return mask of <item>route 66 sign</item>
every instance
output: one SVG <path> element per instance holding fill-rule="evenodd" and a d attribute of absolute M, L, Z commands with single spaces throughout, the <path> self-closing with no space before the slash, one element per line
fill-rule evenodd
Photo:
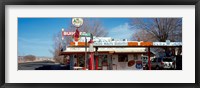
<path fill-rule="evenodd" d="M 142 63 L 142 61 L 136 61 L 136 65 L 135 65 L 137 69 L 142 69 L 143 68 Z"/>
<path fill-rule="evenodd" d="M 72 24 L 76 27 L 80 27 L 83 23 L 83 19 L 81 18 L 72 18 Z"/>

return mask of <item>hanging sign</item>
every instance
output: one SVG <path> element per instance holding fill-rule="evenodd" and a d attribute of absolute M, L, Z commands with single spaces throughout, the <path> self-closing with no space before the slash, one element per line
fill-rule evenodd
<path fill-rule="evenodd" d="M 89 33 L 81 33 L 81 35 L 79 36 L 84 37 L 90 37 L 92 35 Z"/>
<path fill-rule="evenodd" d="M 72 24 L 76 27 L 78 28 L 79 27 L 83 24 L 83 19 L 81 18 L 72 18 Z"/>

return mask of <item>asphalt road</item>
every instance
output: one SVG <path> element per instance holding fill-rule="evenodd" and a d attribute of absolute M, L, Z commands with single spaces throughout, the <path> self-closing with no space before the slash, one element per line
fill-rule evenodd
<path fill-rule="evenodd" d="M 57 67 L 57 68 L 61 66 L 60 64 L 49 61 L 41 61 L 39 62 L 32 62 L 22 63 L 18 63 L 18 70 L 36 70 L 37 68 L 41 68 L 45 66 L 55 67 L 53 68 Z M 49 69 L 42 69 L 45 70 L 51 70 Z M 56 69 L 55 68 L 55 70 L 56 70 Z"/>

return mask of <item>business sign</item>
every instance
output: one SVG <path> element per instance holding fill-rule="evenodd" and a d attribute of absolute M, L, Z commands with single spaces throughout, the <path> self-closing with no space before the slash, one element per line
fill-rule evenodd
<path fill-rule="evenodd" d="M 109 41 L 111 42 L 107 41 L 104 41 L 100 42 L 94 41 L 94 45 L 97 46 L 119 46 L 117 45 L 123 46 L 127 46 L 128 44 L 128 42 L 124 41 Z"/>
<path fill-rule="evenodd" d="M 117 45 L 123 46 L 127 46 L 128 44 L 128 42 L 126 41 L 112 41 L 112 38 L 110 37 L 94 37 L 94 45 L 97 46 L 119 46 Z"/>
<path fill-rule="evenodd" d="M 90 37 L 92 35 L 89 33 L 81 33 L 80 36 L 83 37 Z"/>
<path fill-rule="evenodd" d="M 165 42 L 145 42 L 141 41 L 143 42 L 139 41 L 127 41 L 126 39 L 120 40 L 115 40 L 110 37 L 95 37 L 94 35 L 93 39 L 94 37 L 93 42 L 94 40 L 94 46 L 182 46 L 182 42 L 170 42 L 169 40 Z M 80 42 L 85 42 L 85 38 L 84 38 L 85 36 L 87 40 L 91 40 L 90 39 L 91 34 L 90 33 L 80 32 L 80 36 L 83 38 L 79 38 L 81 39 L 77 41 Z M 68 33 L 71 34 L 73 33 Z"/>
<path fill-rule="evenodd" d="M 182 46 L 182 42 L 153 42 L 153 46 Z"/>
<path fill-rule="evenodd" d="M 81 18 L 72 18 L 72 24 L 76 27 L 80 27 L 83 23 L 83 19 Z"/>
<path fill-rule="evenodd" d="M 63 35 L 66 36 L 70 36 L 74 35 L 75 32 L 64 32 Z"/>
<path fill-rule="evenodd" d="M 90 37 L 92 35 L 90 33 L 82 32 L 80 32 L 80 36 L 83 37 Z M 61 35 L 66 36 L 71 36 L 75 34 L 75 32 L 63 32 L 63 34 Z"/>
<path fill-rule="evenodd" d="M 75 32 L 63 32 L 63 36 L 71 36 L 75 34 Z M 89 34 L 89 33 L 84 32 L 80 32 L 80 36 L 90 35 Z"/>

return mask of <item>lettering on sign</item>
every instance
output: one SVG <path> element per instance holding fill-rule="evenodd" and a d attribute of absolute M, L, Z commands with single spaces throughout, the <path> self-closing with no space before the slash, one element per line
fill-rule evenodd
<path fill-rule="evenodd" d="M 119 42 L 113 41 L 109 42 L 107 41 L 106 41 L 102 42 L 104 41 L 100 42 L 96 42 L 95 40 L 94 45 L 98 46 L 102 45 L 103 46 L 109 45 L 108 46 L 116 45 L 115 46 L 119 45 L 123 46 L 124 44 L 124 46 L 128 45 L 128 42 L 120 41 L 122 42 L 117 41 Z"/>
<path fill-rule="evenodd" d="M 156 46 L 181 46 L 183 44 L 180 42 L 153 42 L 153 45 Z"/>
<path fill-rule="evenodd" d="M 62 35 L 67 36 L 71 36 L 75 34 L 75 32 L 64 32 L 64 34 Z M 83 35 L 88 34 L 85 32 L 80 32 L 80 35 L 84 34 Z"/>
<path fill-rule="evenodd" d="M 76 32 L 64 32 L 64 35 L 72 35 Z"/>

